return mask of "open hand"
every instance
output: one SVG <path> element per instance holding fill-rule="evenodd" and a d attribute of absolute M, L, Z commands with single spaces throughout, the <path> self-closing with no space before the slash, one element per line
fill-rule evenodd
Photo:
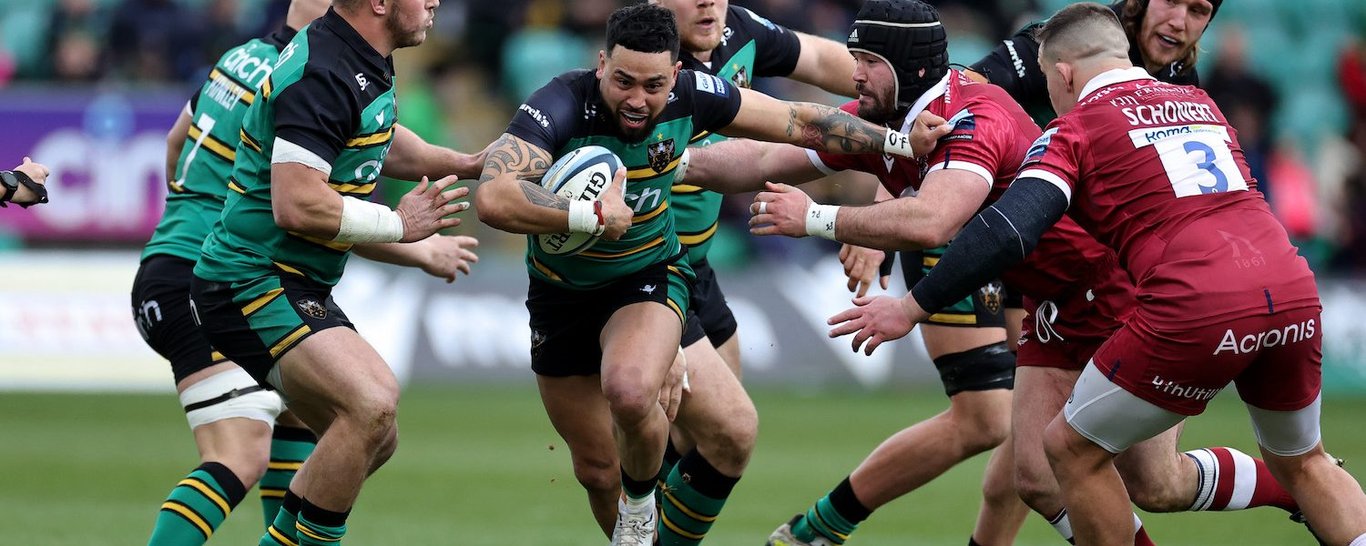
<path fill-rule="evenodd" d="M 423 240 L 440 230 L 457 226 L 462 222 L 459 218 L 449 218 L 449 216 L 468 209 L 470 205 L 466 202 L 451 202 L 454 200 L 468 195 L 470 191 L 468 187 L 460 187 L 445 191 L 449 187 L 459 181 L 455 175 L 449 175 L 430 184 L 426 176 L 409 192 L 402 196 L 396 209 L 402 219 L 404 230 L 404 235 L 400 242 L 411 242 Z"/>
<path fill-rule="evenodd" d="M 454 282 L 459 273 L 470 274 L 472 264 L 477 263 L 478 257 L 473 250 L 480 244 L 476 238 L 468 236 L 451 236 L 436 234 L 421 242 L 427 245 L 429 249 L 428 258 L 421 266 L 424 272 L 443 279 L 448 283 Z"/>
<path fill-rule="evenodd" d="M 853 303 L 857 306 L 831 317 L 827 323 L 833 327 L 828 334 L 832 338 L 854 333 L 851 345 L 853 352 L 859 352 L 861 348 L 866 355 L 870 355 L 883 342 L 898 339 L 908 334 L 918 322 L 922 321 L 928 316 L 909 294 L 904 300 L 886 296 L 854 298 Z"/>

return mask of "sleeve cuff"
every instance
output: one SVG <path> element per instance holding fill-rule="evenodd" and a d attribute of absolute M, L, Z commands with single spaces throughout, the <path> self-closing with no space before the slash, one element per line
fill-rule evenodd
<path fill-rule="evenodd" d="M 303 147 L 278 137 L 274 140 L 271 162 L 272 164 L 287 163 L 299 163 L 322 172 L 326 175 L 331 175 L 332 165 L 313 152 Z"/>
<path fill-rule="evenodd" d="M 1049 182 L 1061 190 L 1070 206 L 1072 194 L 1071 186 L 1059 176 L 1051 172 L 1040 169 L 1028 169 L 1021 172 L 1017 175 L 1016 179 L 1029 178 L 1035 178 Z"/>
<path fill-rule="evenodd" d="M 962 170 L 976 174 L 986 183 L 989 189 L 993 185 L 994 177 L 990 171 L 981 165 L 965 161 L 955 160 L 945 162 L 938 162 L 934 164 L 927 169 L 926 174 L 939 170 L 948 169 Z"/>
<path fill-rule="evenodd" d="M 828 176 L 835 174 L 837 171 L 826 165 L 819 157 L 819 153 L 814 150 L 806 149 L 806 154 L 812 165 L 816 167 L 823 175 Z"/>

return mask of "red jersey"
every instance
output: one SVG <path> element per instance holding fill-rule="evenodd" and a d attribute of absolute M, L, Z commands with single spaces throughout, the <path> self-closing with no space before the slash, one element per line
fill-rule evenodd
<path fill-rule="evenodd" d="M 914 104 L 900 129 L 908 135 L 915 117 L 924 109 L 947 120 L 954 128 L 924 161 L 879 154 L 835 154 L 808 150 L 808 157 L 817 168 L 828 175 L 840 170 L 857 170 L 875 175 L 892 195 L 914 195 L 926 174 L 944 168 L 967 170 L 978 174 L 992 186 L 983 208 L 997 200 L 1015 179 L 1031 145 L 1040 134 L 1040 130 L 1014 99 L 998 86 L 973 81 L 954 69 Z M 1116 300 L 1106 311 L 1115 313 L 1128 305 L 1133 288 L 1118 275 L 1111 274 L 1116 262 L 1113 252 L 1096 241 L 1071 220 L 1064 218 L 1045 234 L 1035 250 L 1025 262 L 1006 271 L 1002 278 L 1008 286 L 1037 301 L 1066 299 L 1069 295 L 1079 296 L 1094 287 L 1098 289 L 1087 300 L 1103 294 Z M 1117 327 L 1118 323 L 1112 320 L 1106 325 L 1090 325 L 1081 333 L 1058 327 L 1063 335 L 1103 335 Z M 842 110 L 857 116 L 857 100 L 841 105 Z M 1110 285 L 1104 290 L 1099 289 L 1101 284 Z"/>
<path fill-rule="evenodd" d="M 1040 178 L 1057 186 L 1069 197 L 1069 215 L 1097 239 L 1119 253 L 1121 263 L 1137 286 L 1139 306 L 1153 324 L 1177 324 L 1319 305 L 1312 274 L 1256 188 L 1233 130 L 1206 92 L 1192 86 L 1177 86 L 1156 81 L 1141 68 L 1108 71 L 1088 82 L 1074 110 L 1052 122 L 1030 150 L 1020 177 Z"/>

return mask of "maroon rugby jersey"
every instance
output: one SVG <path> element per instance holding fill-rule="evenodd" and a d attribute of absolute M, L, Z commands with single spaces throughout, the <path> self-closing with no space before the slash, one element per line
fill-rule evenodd
<path fill-rule="evenodd" d="M 1212 100 L 1201 89 L 1158 82 L 1140 68 L 1107 71 L 1087 84 L 1075 109 L 1052 122 L 1031 148 L 1019 177 L 1039 178 L 1054 184 L 1069 197 L 1069 215 L 1101 242 L 1118 252 L 1122 265 L 1137 285 L 1139 306 L 1154 323 L 1176 324 L 1319 305 L 1313 276 L 1255 186 L 1233 130 Z"/>
<path fill-rule="evenodd" d="M 906 190 L 918 191 L 925 174 L 944 168 L 964 169 L 981 175 L 992 187 L 983 207 L 995 202 L 1015 178 L 1030 146 L 1040 134 L 1040 130 L 1018 104 L 999 86 L 972 81 L 954 69 L 936 86 L 927 91 L 912 107 L 901 130 L 909 133 L 913 121 L 920 111 L 927 110 L 947 120 L 955 126 L 924 162 L 881 154 L 832 154 L 807 150 L 812 163 L 828 175 L 839 170 L 857 170 L 875 175 L 892 195 L 901 195 Z M 1131 300 L 1132 287 L 1119 275 L 1112 275 L 1116 262 L 1113 252 L 1093 239 L 1073 221 L 1065 217 L 1044 235 L 1036 249 L 1025 262 L 1006 271 L 1003 278 L 1007 285 L 1034 300 L 1056 300 L 1097 287 L 1092 297 L 1106 296 L 1104 314 L 1114 318 Z M 1058 324 L 1061 335 L 1093 335 L 1113 330 L 1118 324 L 1111 319 L 1107 325 L 1089 325 L 1084 332 L 1077 332 Z M 857 116 L 857 100 L 840 107 Z"/>

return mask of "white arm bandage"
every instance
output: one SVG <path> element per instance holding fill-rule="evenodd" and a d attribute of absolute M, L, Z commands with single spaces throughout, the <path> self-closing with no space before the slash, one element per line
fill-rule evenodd
<path fill-rule="evenodd" d="M 596 236 L 601 235 L 605 230 L 605 224 L 600 221 L 599 216 L 595 209 L 595 202 L 587 200 L 570 201 L 568 211 L 569 215 L 568 226 L 570 231 L 586 233 Z"/>
<path fill-rule="evenodd" d="M 884 143 L 884 152 L 889 154 L 907 158 L 914 158 L 914 153 L 910 141 L 909 135 L 889 128 Z"/>
<path fill-rule="evenodd" d="M 690 158 L 690 154 L 689 149 L 685 149 L 679 160 L 678 165 L 675 170 L 675 176 L 672 184 L 680 184 L 684 181 Z"/>
<path fill-rule="evenodd" d="M 820 237 L 835 241 L 835 226 L 839 205 L 824 205 L 811 203 L 808 209 L 806 221 L 806 230 L 808 235 Z"/>
<path fill-rule="evenodd" d="M 401 216 L 395 211 L 383 205 L 366 201 L 353 197 L 343 196 L 343 206 L 338 234 L 332 240 L 344 243 L 383 243 L 400 241 L 404 235 L 404 228 Z"/>

